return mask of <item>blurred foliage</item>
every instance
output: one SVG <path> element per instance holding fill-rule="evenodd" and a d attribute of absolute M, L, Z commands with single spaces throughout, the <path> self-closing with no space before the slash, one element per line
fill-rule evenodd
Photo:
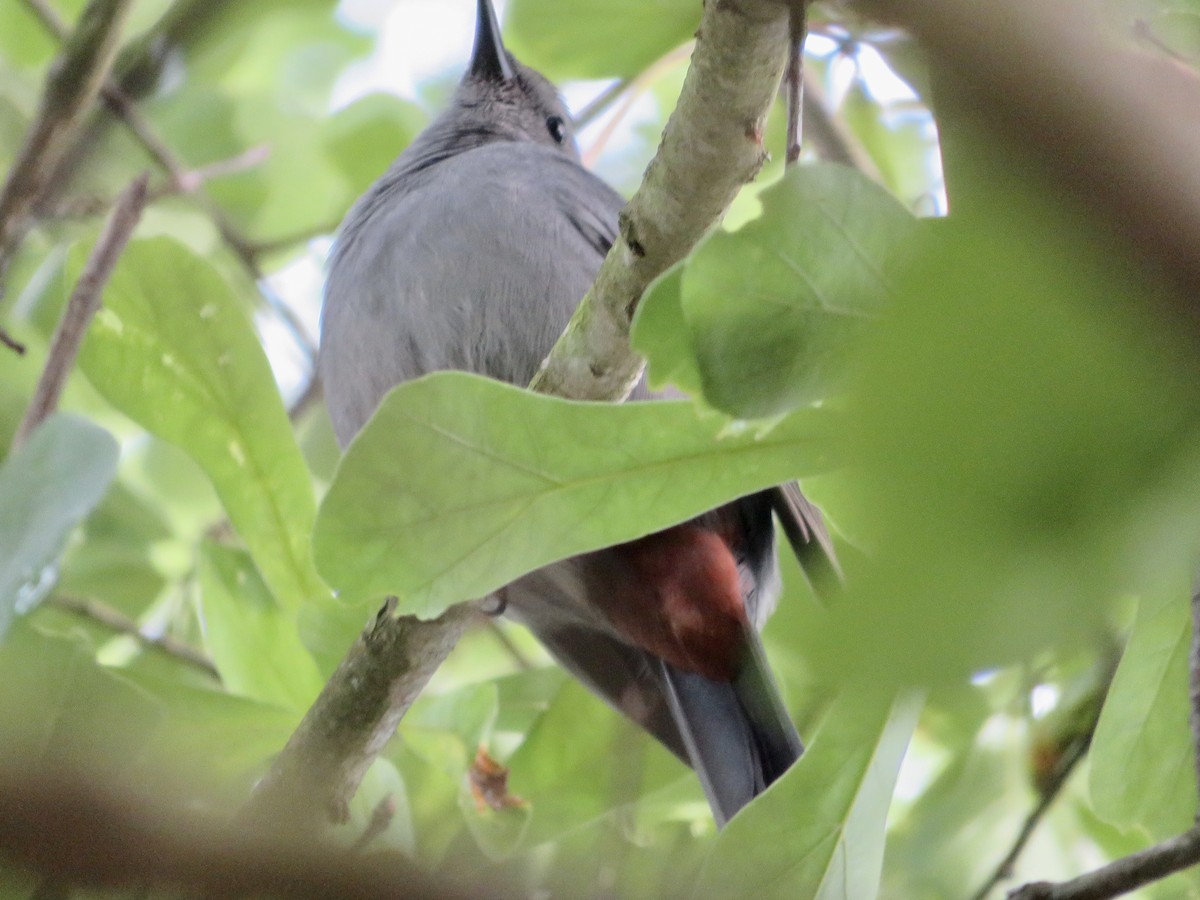
<path fill-rule="evenodd" d="M 316 272 L 341 214 L 426 122 L 456 74 L 432 72 L 411 98 L 346 90 L 382 39 L 333 0 L 138 0 L 117 72 L 180 167 L 206 176 L 193 193 L 175 192 L 140 140 L 108 113 L 97 110 L 45 213 L 9 269 L 1 309 L 4 326 L 29 347 L 23 358 L 0 349 L 0 437 L 11 438 L 46 356 L 49 335 L 111 197 L 147 167 L 159 194 L 119 264 L 57 416 L 0 467 L 0 739 L 12 760 L 76 764 L 131 788 L 217 809 L 236 809 L 387 589 L 429 614 L 553 558 L 642 533 L 779 478 L 800 477 L 835 527 L 850 581 L 839 604 L 823 608 L 785 558 L 785 595 L 764 639 L 810 751 L 801 763 L 718 836 L 693 776 L 558 669 L 525 632 L 498 620 L 471 629 L 368 774 L 337 837 L 353 844 L 385 797 L 395 812 L 370 849 L 408 854 L 425 866 L 506 879 L 550 896 L 969 897 L 997 866 L 1068 748 L 1092 742 L 1016 866 L 1013 879 L 1068 877 L 1188 826 L 1196 809 L 1187 706 L 1188 592 L 1200 523 L 1196 355 L 1153 310 L 1166 287 L 1025 162 L 1019 148 L 968 132 L 948 108 L 933 125 L 928 74 L 908 38 L 818 7 L 807 59 L 836 125 L 874 164 L 882 183 L 816 160 L 785 176 L 777 159 L 738 200 L 729 222 L 652 288 L 634 332 L 656 379 L 696 391 L 698 401 L 654 409 L 595 408 L 535 397 L 463 376 L 437 376 L 398 390 L 341 465 L 321 407 L 286 415 L 313 365 L 300 339 L 319 295 Z M 637 184 L 677 92 L 700 5 L 690 1 L 510 0 L 506 28 L 513 50 L 554 78 L 630 81 L 582 137 L 599 170 L 627 191 Z M 16 154 L 58 46 L 23 2 L 0 3 L 0 171 Z M 1169 0 L 1096 0 L 1096 9 L 1120 40 L 1197 61 L 1200 6 Z M 56 595 L 84 598 L 203 652 L 220 676 L 52 602 Z M 509 805 L 493 810 L 467 787 L 480 749 L 508 770 Z M 1200 879 L 1184 874 L 1142 891 L 1145 897 L 1195 896 Z M 938 139 L 967 151 L 947 158 L 951 219 L 914 219 L 945 207 Z M 864 61 L 876 53 L 912 90 L 885 91 Z M 396 0 L 395 20 L 416 29 L 427 6 Z M 13 873 L 0 873 L 0 891 L 32 889 Z M 780 109 L 766 138 L 781 157 Z M 67 20 L 83 0 L 55 0 Z"/>

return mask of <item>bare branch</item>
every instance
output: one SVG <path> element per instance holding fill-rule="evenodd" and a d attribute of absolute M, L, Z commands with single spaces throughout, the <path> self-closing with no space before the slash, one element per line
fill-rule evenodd
<path fill-rule="evenodd" d="M 153 636 L 144 632 L 138 622 L 112 607 L 96 600 L 60 594 L 52 594 L 44 600 L 42 605 L 55 608 L 95 622 L 115 632 L 130 636 L 144 647 L 164 654 L 191 666 L 219 681 L 221 676 L 212 661 L 201 652 L 187 644 L 167 635 Z"/>
<path fill-rule="evenodd" d="M 101 87 L 118 49 L 122 24 L 132 5 L 132 0 L 90 0 L 47 78 L 39 110 L 0 194 L 0 271 L 5 266 L 26 226 L 26 219 L 48 185 L 51 175 L 75 138 L 84 113 L 89 109 Z"/>
<path fill-rule="evenodd" d="M 1200 863 L 1200 828 L 1194 828 L 1179 836 L 1117 861 L 1088 874 L 1062 883 L 1039 882 L 1026 885 L 1008 894 L 1008 900 L 1105 900 L 1128 892 L 1194 865 Z"/>
<path fill-rule="evenodd" d="M 666 125 L 662 141 L 637 191 L 620 217 L 620 235 L 602 265 L 597 279 L 531 384 L 532 389 L 575 399 L 623 399 L 639 378 L 644 362 L 629 346 L 629 328 L 642 294 L 652 280 L 685 255 L 724 214 L 739 188 L 756 176 L 767 156 L 763 143 L 765 118 L 782 77 L 787 49 L 787 6 L 777 0 L 727 0 L 706 3 L 689 69 L 677 107 Z"/>
<path fill-rule="evenodd" d="M 0 772 L 0 860 L 43 878 L 43 884 L 103 891 L 150 890 L 190 896 L 235 897 L 341 898 L 351 900 L 492 897 L 517 896 L 491 875 L 487 886 L 468 886 L 443 875 L 436 878 L 398 854 L 372 856 L 305 842 L 286 841 L 257 829 L 232 826 L 213 817 L 164 809 L 130 797 L 129 791 L 97 784 L 95 775 L 61 770 L 30 775 Z"/>
<path fill-rule="evenodd" d="M 140 218 L 146 200 L 147 176 L 143 174 L 123 192 L 106 224 L 68 301 L 53 338 L 47 360 L 33 397 L 13 440 L 13 447 L 20 446 L 40 423 L 55 409 L 89 324 L 100 306 L 103 289 L 120 255 Z"/>

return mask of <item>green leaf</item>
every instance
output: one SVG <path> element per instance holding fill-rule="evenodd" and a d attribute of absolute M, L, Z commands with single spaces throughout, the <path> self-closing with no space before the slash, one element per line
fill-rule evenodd
<path fill-rule="evenodd" d="M 797 412 L 764 436 L 744 430 L 723 436 L 724 420 L 700 418 L 690 403 L 587 404 L 560 400 L 460 372 L 441 372 L 394 388 L 346 453 L 321 508 L 313 541 L 320 569 L 343 596 L 356 601 L 394 593 L 407 613 L 433 617 L 453 603 L 482 596 L 543 564 L 633 538 L 684 520 L 720 503 L 819 468 L 825 414 L 812 410 Z"/>
<path fill-rule="evenodd" d="M 56 565 L 69 534 L 101 500 L 115 475 L 118 453 L 116 441 L 104 430 L 83 419 L 60 414 L 43 421 L 20 450 L 0 464 L 0 640 L 4 637 L 15 615 L 28 611 L 42 599 L 57 577 Z"/>
<path fill-rule="evenodd" d="M 922 705 L 914 694 L 897 700 L 863 692 L 848 692 L 837 700 L 804 756 L 774 785 L 736 816 L 719 836 L 698 880 L 696 896 L 765 900 L 769 898 L 811 898 L 856 900 L 877 895 L 884 848 L 884 828 L 897 774 Z"/>
<path fill-rule="evenodd" d="M 419 107 L 388 94 L 372 93 L 340 110 L 329 120 L 325 130 L 325 146 L 335 165 L 348 182 L 350 190 L 356 195 L 366 190 L 386 169 L 427 123 L 427 117 Z"/>
<path fill-rule="evenodd" d="M 105 767 L 128 770 L 144 761 L 146 743 L 162 721 L 163 710 L 153 697 L 95 662 L 92 649 L 84 639 L 59 639 L 45 636 L 23 619 L 15 624 L 0 651 L 0 733 L 4 734 L 6 760 L 26 759 L 47 764 L 86 766 L 99 774 Z"/>
<path fill-rule="evenodd" d="M 640 73 L 660 57 L 691 38 L 698 25 L 701 7 L 692 0 L 652 0 L 648 2 L 622 0 L 563 3 L 558 0 L 514 0 L 509 6 L 504 27 L 506 45 L 522 61 L 538 69 L 555 81 L 571 78 L 631 77 Z"/>
<path fill-rule="evenodd" d="M 329 594 L 313 567 L 308 543 L 316 508 L 311 482 L 260 343 L 229 287 L 208 264 L 171 239 L 158 238 L 132 242 L 121 259 L 105 292 L 105 306 L 98 314 L 81 353 L 80 365 L 106 399 L 149 431 L 187 451 L 210 478 L 235 528 L 246 544 L 278 604 L 291 611 Z"/>
<path fill-rule="evenodd" d="M 654 310 L 655 302 L 674 303 L 671 280 L 643 303 L 634 327 L 634 344 L 649 356 L 656 384 L 673 373 L 689 378 L 693 365 L 698 369 L 705 398 L 719 409 L 743 418 L 766 417 L 827 397 L 842 381 L 850 348 L 893 295 L 892 272 L 913 230 L 913 219 L 889 193 L 852 170 L 832 163 L 797 167 L 760 194 L 763 215 L 734 232 L 716 231 L 685 261 L 679 293 L 679 309 Z M 664 352 L 664 361 L 656 360 L 655 351 Z M 680 360 L 689 354 L 695 362 Z"/>
<path fill-rule="evenodd" d="M 509 790 L 528 803 L 531 816 L 524 838 L 528 847 L 556 839 L 685 775 L 686 769 L 659 745 L 585 689 L 577 680 L 564 683 L 560 692 L 507 763 L 510 769 Z M 699 797 L 699 782 L 694 783 Z"/>
<path fill-rule="evenodd" d="M 684 273 L 687 263 L 685 259 L 669 269 L 648 287 L 637 309 L 631 335 L 631 345 L 648 360 L 648 382 L 658 390 L 670 384 L 692 395 L 700 395 L 703 389 L 702 380 L 688 337 L 687 324 L 683 311 L 682 290 Z"/>
<path fill-rule="evenodd" d="M 1188 690 L 1188 657 L 1191 639 L 1189 592 L 1183 579 L 1176 590 L 1142 598 L 1134 627 L 1106 700 L 1090 751 L 1090 792 L 1097 814 L 1118 827 L 1140 826 L 1157 839 L 1164 839 L 1191 827 L 1196 811 L 1196 778 L 1192 737 L 1186 725 L 1190 707 Z"/>
<path fill-rule="evenodd" d="M 297 710 L 307 709 L 322 688 L 323 681 L 312 657 L 300 641 L 293 619 L 275 603 L 248 555 L 207 541 L 200 553 L 200 602 L 206 645 L 227 689 L 245 697 Z"/>

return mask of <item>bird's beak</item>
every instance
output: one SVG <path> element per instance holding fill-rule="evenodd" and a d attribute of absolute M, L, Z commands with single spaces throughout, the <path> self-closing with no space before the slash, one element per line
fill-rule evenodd
<path fill-rule="evenodd" d="M 499 24 L 491 0 L 478 0 L 476 36 L 469 72 L 475 78 L 496 82 L 508 82 L 514 78 L 514 72 L 502 42 Z"/>

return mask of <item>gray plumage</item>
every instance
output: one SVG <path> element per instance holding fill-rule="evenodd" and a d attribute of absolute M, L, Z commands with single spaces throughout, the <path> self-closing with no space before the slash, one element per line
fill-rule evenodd
<path fill-rule="evenodd" d="M 449 108 L 418 137 L 345 217 L 331 260 L 323 315 L 320 371 L 334 428 L 344 446 L 362 426 L 393 385 L 437 369 L 463 369 L 521 385 L 528 383 L 589 286 L 615 235 L 622 198 L 580 165 L 566 109 L 548 81 L 504 52 L 490 2 L 481 0 L 473 61 Z M 674 542 L 690 549 L 720 534 L 733 558 L 749 624 L 738 638 L 738 671 L 728 679 L 708 677 L 689 664 L 668 661 L 637 641 L 636 607 L 644 595 L 647 611 L 662 606 L 658 585 L 645 585 L 646 558 L 657 563 L 655 537 L 558 563 L 524 577 L 500 592 L 510 612 L 532 629 L 564 666 L 696 769 L 721 824 L 785 770 L 803 749 L 768 674 L 756 634 L 779 593 L 772 512 L 786 517 L 788 535 L 798 549 L 829 548 L 818 516 L 796 491 L 776 489 L 727 505 L 671 532 Z"/>

